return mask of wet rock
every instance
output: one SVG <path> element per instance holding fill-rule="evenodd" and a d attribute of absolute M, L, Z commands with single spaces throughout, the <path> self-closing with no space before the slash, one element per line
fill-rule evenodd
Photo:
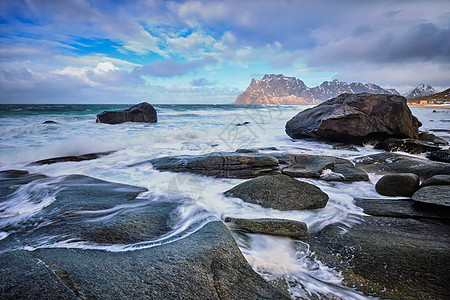
<path fill-rule="evenodd" d="M 426 186 L 421 188 L 412 195 L 412 200 L 423 203 L 436 205 L 445 207 L 450 209 L 450 185 L 432 185 Z"/>
<path fill-rule="evenodd" d="M 427 156 L 430 160 L 448 163 L 450 163 L 450 149 L 447 149 L 443 150 L 439 150 L 428 153 Z"/>
<path fill-rule="evenodd" d="M 439 145 L 444 146 L 448 145 L 448 142 L 444 139 L 433 134 L 428 132 L 419 132 L 419 140 L 424 141 L 426 141 L 434 143 L 435 145 Z"/>
<path fill-rule="evenodd" d="M 406 98 L 394 95 L 380 95 L 361 93 L 363 94 L 343 94 L 320 104 L 314 107 L 302 111 L 286 123 L 286 133 L 293 138 L 302 138 L 309 137 L 323 140 L 343 142 L 357 144 L 362 144 L 368 141 L 377 141 L 384 140 L 391 137 L 398 138 L 418 138 L 418 133 L 419 121 L 412 114 L 406 103 Z"/>
<path fill-rule="evenodd" d="M 329 225 L 309 239 L 311 250 L 315 252 L 319 260 L 326 265 L 340 271 L 347 286 L 354 288 L 368 295 L 383 299 L 445 299 L 448 294 L 448 283 L 449 279 L 448 270 L 450 266 L 450 245 L 448 241 L 448 232 L 450 232 L 450 224 L 448 220 L 403 218 L 367 216 L 359 223 L 354 225 L 343 233 L 341 225 Z"/>
<path fill-rule="evenodd" d="M 115 152 L 116 151 L 109 151 L 105 152 L 100 152 L 85 154 L 80 155 L 72 156 L 57 157 L 48 159 L 40 160 L 29 164 L 32 165 L 44 165 L 57 163 L 66 162 L 77 162 L 96 159 L 105 156 L 109 155 Z"/>
<path fill-rule="evenodd" d="M 244 154 L 232 152 L 216 152 L 203 155 L 189 155 L 166 157 L 149 160 L 155 169 L 163 171 L 180 172 L 187 172 L 215 177 L 230 178 L 252 178 L 263 175 L 270 174 L 279 174 L 279 165 L 278 160 L 271 156 L 263 154 L 251 154 L 253 153 Z"/>
<path fill-rule="evenodd" d="M 165 236 L 167 229 L 177 217 L 176 208 L 187 201 L 149 201 L 145 199 L 135 199 L 136 194 L 146 189 L 125 185 L 112 183 L 80 175 L 74 175 L 47 182 L 50 186 L 55 186 L 59 191 L 54 202 L 43 208 L 44 214 L 37 215 L 30 223 L 41 222 L 48 217 L 49 224 L 30 230 L 17 231 L 0 241 L 2 252 L 0 256 L 0 293 L 6 299 L 18 298 L 29 299 L 129 299 L 147 298 L 156 299 L 288 299 L 251 269 L 226 227 L 219 221 L 211 221 L 193 233 L 181 239 L 174 238 L 171 242 L 152 247 L 145 247 L 140 241 L 151 241 Z M 39 248 L 29 253 L 23 250 L 7 251 L 12 247 L 23 247 L 24 243 L 35 246 L 43 237 L 68 236 L 78 241 L 86 241 L 86 249 L 96 245 L 122 247 L 127 242 L 137 242 L 136 248 L 115 252 L 99 250 L 61 248 Z M 5 188 L 10 194 L 15 190 Z M 11 181 L 9 185 L 14 186 L 15 182 Z"/>
<path fill-rule="evenodd" d="M 359 152 L 359 151 L 355 146 L 348 144 L 336 144 L 335 146 L 334 144 L 332 148 L 336 150 L 343 150 L 350 151 Z"/>
<path fill-rule="evenodd" d="M 434 185 L 450 185 L 450 175 L 436 175 L 422 182 L 421 187 L 429 186 Z"/>
<path fill-rule="evenodd" d="M 355 198 L 355 204 L 363 209 L 366 214 L 374 216 L 387 217 L 412 218 L 444 219 L 450 219 L 450 216 L 447 210 L 437 209 L 428 205 L 422 205 L 422 204 L 409 199 L 373 199 Z"/>
<path fill-rule="evenodd" d="M 234 224 L 236 228 L 242 230 L 247 231 L 253 233 L 257 233 L 271 235 L 290 237 L 290 238 L 299 239 L 306 237 L 308 233 L 307 225 L 305 223 L 297 221 L 281 219 L 264 218 L 256 219 L 249 219 L 233 218 L 227 217 L 224 222 L 230 222 Z"/>
<path fill-rule="evenodd" d="M 57 122 L 50 120 L 48 120 L 42 123 L 43 124 L 59 124 Z"/>
<path fill-rule="evenodd" d="M 242 123 L 238 123 L 234 125 L 236 126 L 241 126 L 245 125 L 250 124 L 250 122 L 246 121 Z"/>
<path fill-rule="evenodd" d="M 435 151 L 441 149 L 440 147 L 436 145 L 432 142 L 422 141 L 414 139 L 400 139 L 390 138 L 376 144 L 374 147 L 376 149 L 382 149 L 386 151 L 394 152 L 397 151 L 401 151 L 413 154 L 418 154 L 426 152 Z"/>
<path fill-rule="evenodd" d="M 325 207 L 328 201 L 328 196 L 317 187 L 311 184 L 297 180 L 289 176 L 281 175 L 272 175 L 259 177 L 242 183 L 225 192 L 225 196 L 230 197 L 236 197 L 250 203 L 257 204 L 263 207 L 276 209 L 284 211 L 289 210 L 295 210 L 316 209 Z"/>
<path fill-rule="evenodd" d="M 369 179 L 367 173 L 363 170 L 356 167 L 354 165 L 351 161 L 345 159 L 329 156 L 303 154 L 271 154 L 279 160 L 281 164 L 285 164 L 289 166 L 282 168 L 282 173 L 293 177 L 321 179 L 333 181 L 368 181 Z M 332 172 L 336 176 L 328 176 Z"/>
<path fill-rule="evenodd" d="M 385 196 L 402 196 L 411 197 L 419 188 L 419 178 L 416 174 L 410 173 L 401 173 L 399 174 L 389 174 L 385 175 L 376 182 L 375 188 L 378 193 Z"/>
<path fill-rule="evenodd" d="M 256 149 L 243 149 L 241 148 L 234 151 L 237 153 L 257 153 L 260 152 Z"/>
<path fill-rule="evenodd" d="M 105 111 L 97 115 L 97 119 L 96 122 L 98 123 L 117 124 L 127 122 L 134 122 L 157 123 L 157 112 L 153 106 L 146 102 L 141 103 L 133 106 L 128 109 L 121 111 Z"/>
<path fill-rule="evenodd" d="M 435 175 L 450 175 L 450 169 L 448 164 L 439 162 L 435 162 L 424 159 L 393 153 L 379 153 L 376 154 L 360 157 L 354 159 L 356 166 L 366 171 L 366 172 L 384 175 L 384 174 L 401 173 L 413 173 L 419 176 L 422 181 Z"/>

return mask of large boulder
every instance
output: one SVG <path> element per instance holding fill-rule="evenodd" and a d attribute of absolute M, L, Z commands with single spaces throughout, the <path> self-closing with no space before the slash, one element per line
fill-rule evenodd
<path fill-rule="evenodd" d="M 52 202 L 27 219 L 22 215 L 22 221 L 17 226 L 10 224 L 1 231 L 7 230 L 9 235 L 0 240 L 0 295 L 5 299 L 197 299 L 288 299 L 250 268 L 225 225 L 199 207 L 197 217 L 207 217 L 186 227 L 187 232 L 173 230 L 180 220 L 178 208 L 186 203 L 183 199 L 159 198 L 157 202 L 146 199 L 136 199 L 136 195 L 146 189 L 120 184 L 112 183 L 80 175 L 58 178 L 34 177 L 39 180 L 31 192 L 36 192 L 36 186 L 52 189 L 57 192 Z M 32 174 L 11 170 L 0 175 L 6 182 L 0 187 L 0 192 L 7 194 L 7 199 L 11 199 L 24 180 L 30 182 Z M 37 197 L 36 202 L 43 197 Z"/>
<path fill-rule="evenodd" d="M 391 137 L 398 138 L 418 138 L 419 121 L 412 114 L 407 105 L 405 98 L 397 95 L 387 95 L 385 94 L 379 95 L 363 93 L 361 94 L 343 94 L 299 113 L 286 123 L 286 133 L 293 138 L 303 138 L 308 137 L 331 141 L 347 142 L 357 144 L 362 144 L 368 141 L 380 141 Z"/>
<path fill-rule="evenodd" d="M 186 172 L 216 177 L 229 178 L 253 178 L 263 175 L 280 173 L 278 160 L 271 156 L 264 154 L 225 152 L 216 152 L 203 155 L 188 155 L 164 157 L 153 159 L 149 161 L 155 169 L 163 171 L 180 172 Z"/>
<path fill-rule="evenodd" d="M 255 233 L 288 237 L 296 239 L 300 239 L 308 236 L 308 232 L 307 225 L 303 222 L 291 220 L 270 218 L 251 219 L 233 218 L 227 217 L 224 222 L 228 222 L 232 223 L 234 228 L 248 232 Z"/>
<path fill-rule="evenodd" d="M 436 162 L 430 161 L 426 159 L 393 153 L 380 153 L 366 156 L 358 157 L 354 159 L 355 165 L 369 173 L 381 174 L 382 175 L 396 173 L 413 173 L 419 176 L 422 181 L 436 175 L 450 175 L 450 168 L 448 163 Z"/>
<path fill-rule="evenodd" d="M 385 196 L 403 196 L 410 197 L 418 190 L 420 181 L 418 175 L 411 173 L 401 173 L 399 174 L 389 174 L 385 175 L 376 182 L 375 188 L 378 193 Z"/>
<path fill-rule="evenodd" d="M 154 107 L 145 101 L 141 103 L 133 106 L 128 109 L 121 111 L 104 111 L 97 115 L 96 123 L 117 124 L 127 122 L 134 122 L 157 123 L 157 113 Z"/>
<path fill-rule="evenodd" d="M 281 175 L 271 175 L 259 177 L 242 183 L 225 192 L 225 196 L 230 197 L 236 197 L 250 203 L 257 204 L 266 208 L 271 208 L 284 211 L 295 210 L 316 209 L 325 207 L 328 201 L 328 195 L 324 193 L 321 189 L 311 184 L 297 180 L 289 176 L 280 174 Z"/>

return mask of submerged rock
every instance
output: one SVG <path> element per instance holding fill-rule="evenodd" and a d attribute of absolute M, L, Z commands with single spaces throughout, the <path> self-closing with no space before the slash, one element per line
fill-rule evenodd
<path fill-rule="evenodd" d="M 369 177 L 365 171 L 354 166 L 352 162 L 348 160 L 331 156 L 302 154 L 271 154 L 279 160 L 281 164 L 286 164 L 287 166 L 282 168 L 282 173 L 293 177 L 321 179 L 331 181 L 368 181 Z"/>
<path fill-rule="evenodd" d="M 257 233 L 270 235 L 283 236 L 292 238 L 296 239 L 300 239 L 308 236 L 308 232 L 307 225 L 302 222 L 292 220 L 278 219 L 267 218 L 253 219 L 249 219 L 233 218 L 227 217 L 224 222 L 230 222 L 234 224 L 236 228 L 242 230 L 247 231 L 253 233 Z"/>
<path fill-rule="evenodd" d="M 363 93 L 361 94 L 343 94 L 320 104 L 312 108 L 304 110 L 299 113 L 286 123 L 286 133 L 293 138 L 303 138 L 307 137 L 330 141 L 334 141 L 358 144 L 362 144 L 371 140 L 379 141 L 390 137 L 399 138 L 418 138 L 418 133 L 419 121 L 412 114 L 406 103 L 406 99 L 400 96 L 383 94 L 381 95 Z"/>
<path fill-rule="evenodd" d="M 278 160 L 271 156 L 263 154 L 254 154 L 252 153 L 244 154 L 232 152 L 215 152 L 203 155 L 188 155 L 164 157 L 155 159 L 149 161 L 155 169 L 163 171 L 180 172 L 187 172 L 210 176 L 228 178 L 252 178 L 263 175 L 270 174 L 279 174 L 279 165 Z"/>
<path fill-rule="evenodd" d="M 77 162 L 96 159 L 105 156 L 109 155 L 115 152 L 116 151 L 108 151 L 106 152 L 100 152 L 85 154 L 73 156 L 68 156 L 51 158 L 37 161 L 32 163 L 29 164 L 31 165 L 42 165 L 58 163 L 65 162 Z"/>
<path fill-rule="evenodd" d="M 45 121 L 41 124 L 59 124 L 57 122 L 50 120 L 46 120 L 48 121 Z"/>
<path fill-rule="evenodd" d="M 419 176 L 422 181 L 435 175 L 450 175 L 450 169 L 448 163 L 435 162 L 424 159 L 393 153 L 380 153 L 376 154 L 354 158 L 356 166 L 370 173 L 382 174 L 403 173 L 413 173 Z"/>
<path fill-rule="evenodd" d="M 444 139 L 433 134 L 428 132 L 419 132 L 419 140 L 431 142 L 437 145 L 445 146 L 448 145 L 448 142 Z"/>
<path fill-rule="evenodd" d="M 146 102 L 141 103 L 133 106 L 128 109 L 121 111 L 104 111 L 97 115 L 97 119 L 96 122 L 98 123 L 117 124 L 127 122 L 134 122 L 157 123 L 157 112 L 153 106 Z"/>
<path fill-rule="evenodd" d="M 266 208 L 271 208 L 284 211 L 289 210 L 295 210 L 316 209 L 325 207 L 328 201 L 328 195 L 323 192 L 317 187 L 311 184 L 297 180 L 289 176 L 281 175 L 271 175 L 259 177 L 242 183 L 225 192 L 224 195 L 228 197 L 236 197 L 250 203 L 257 204 Z"/>
<path fill-rule="evenodd" d="M 419 178 L 416 174 L 410 173 L 401 173 L 399 174 L 388 174 L 379 179 L 375 186 L 376 191 L 380 194 L 386 196 L 404 196 L 411 197 L 419 188 Z"/>
<path fill-rule="evenodd" d="M 146 189 L 120 184 L 112 183 L 80 175 L 73 175 L 49 181 L 49 186 L 54 186 L 58 192 L 54 201 L 29 221 L 19 226 L 32 226 L 16 231 L 12 230 L 10 235 L 0 241 L 1 250 L 0 257 L 0 291 L 3 298 L 8 299 L 22 298 L 57 299 L 135 299 L 139 298 L 168 299 L 289 299 L 252 270 L 244 258 L 229 232 L 221 221 L 211 221 L 193 233 L 180 239 L 180 233 L 152 248 L 141 242 L 164 238 L 177 221 L 177 207 L 186 202 L 173 199 L 154 201 L 146 199 L 135 199 L 136 195 Z M 74 238 L 82 249 L 70 248 L 40 248 L 39 243 L 53 237 Z M 12 194 L 17 187 L 19 172 L 9 172 L 8 186 L 2 186 L 0 191 Z M 22 250 L 25 245 L 38 248 L 30 252 Z M 113 251 L 93 250 L 97 247 L 104 247 Z M 129 243 L 138 243 L 128 249 L 122 249 Z M 36 222 L 43 222 L 41 227 L 34 227 Z"/>

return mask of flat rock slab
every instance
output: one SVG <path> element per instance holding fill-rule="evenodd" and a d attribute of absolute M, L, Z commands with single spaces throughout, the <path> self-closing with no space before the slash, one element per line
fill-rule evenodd
<path fill-rule="evenodd" d="M 355 198 L 355 204 L 363 209 L 366 214 L 374 216 L 387 217 L 410 218 L 446 219 L 450 219 L 449 211 L 440 209 L 424 204 L 418 203 L 409 199 L 375 199 Z"/>
<path fill-rule="evenodd" d="M 448 284 L 450 277 L 448 271 L 450 267 L 450 244 L 448 236 L 450 225 L 448 220 L 436 220 L 366 216 L 361 223 L 355 225 L 344 233 L 339 225 L 329 225 L 309 239 L 309 243 L 319 260 L 326 265 L 342 272 L 345 284 L 363 292 L 364 294 L 384 299 L 448 299 Z"/>
<path fill-rule="evenodd" d="M 57 192 L 54 201 L 33 216 L 17 225 L 9 225 L 1 230 L 11 234 L 0 240 L 0 293 L 4 299 L 20 298 L 25 299 L 136 299 L 148 298 L 155 299 L 289 299 L 252 270 L 246 261 L 228 230 L 222 222 L 211 221 L 193 233 L 183 238 L 179 234 L 164 244 L 132 251 L 114 252 L 96 250 L 57 248 L 43 248 L 39 246 L 40 241 L 58 236 L 64 241 L 70 238 L 87 243 L 90 247 L 101 246 L 114 246 L 116 250 L 129 243 L 141 248 L 147 242 L 166 236 L 177 222 L 177 207 L 184 202 L 172 198 L 161 202 L 135 198 L 142 188 L 108 182 L 80 175 L 72 175 L 67 177 L 55 178 L 35 176 L 36 183 L 50 189 L 55 187 Z M 9 178 L 1 188 L 9 200 L 23 176 L 28 178 L 25 184 L 34 183 L 26 172 L 9 171 L 0 173 L 0 177 Z M 38 248 L 31 252 L 21 250 L 25 244 Z"/>
<path fill-rule="evenodd" d="M 116 151 L 108 151 L 106 152 L 101 152 L 91 153 L 73 156 L 68 156 L 58 157 L 41 160 L 31 163 L 29 164 L 32 165 L 44 165 L 57 163 L 66 162 L 77 162 L 96 159 L 105 156 L 109 155 L 115 152 Z"/>
<path fill-rule="evenodd" d="M 431 204 L 445 207 L 450 209 L 450 185 L 431 185 L 420 188 L 418 191 L 416 191 L 412 197 L 412 200 L 423 203 Z"/>
<path fill-rule="evenodd" d="M 433 151 L 427 154 L 427 158 L 431 159 L 430 160 L 448 163 L 450 163 L 450 149 L 444 149 L 446 150 L 441 150 Z"/>
<path fill-rule="evenodd" d="M 302 154 L 289 154 L 283 153 L 279 154 L 270 154 L 279 160 L 280 164 L 288 165 L 282 168 L 282 173 L 293 177 L 321 179 L 331 181 L 368 181 L 369 177 L 365 171 L 357 167 L 349 160 L 331 156 Z M 336 176 L 329 176 L 326 171 L 327 170 L 331 171 Z"/>
<path fill-rule="evenodd" d="M 316 209 L 325 207 L 328 201 L 328 195 L 315 186 L 311 184 L 297 180 L 289 176 L 280 174 L 281 175 L 272 175 L 262 176 L 242 183 L 225 192 L 224 195 L 228 197 L 236 197 L 250 203 L 257 204 L 266 208 L 271 208 L 284 211 L 291 210 L 295 210 Z"/>
<path fill-rule="evenodd" d="M 257 233 L 270 235 L 283 236 L 292 238 L 296 239 L 300 239 L 308 236 L 308 232 L 307 225 L 303 222 L 296 221 L 292 220 L 280 219 L 269 218 L 251 219 L 233 218 L 227 217 L 224 222 L 229 222 L 233 223 L 235 228 L 249 232 L 253 233 Z"/>
<path fill-rule="evenodd" d="M 422 181 L 435 175 L 450 175 L 450 164 L 439 162 L 435 162 L 424 159 L 393 153 L 379 153 L 366 156 L 358 157 L 354 159 L 356 166 L 370 173 L 380 174 L 403 173 L 413 173 L 419 176 Z"/>
<path fill-rule="evenodd" d="M 390 152 L 401 151 L 413 154 L 418 154 L 442 149 L 437 145 L 430 141 L 424 141 L 413 139 L 400 139 L 390 138 L 376 144 L 374 148 L 378 149 L 382 149 Z"/>
<path fill-rule="evenodd" d="M 225 178 L 240 178 L 244 179 L 257 177 L 262 175 L 273 174 L 279 174 L 279 164 L 277 159 L 269 155 L 263 154 L 257 154 L 249 153 L 247 154 L 231 152 L 216 152 L 203 155 L 189 155 L 165 157 L 149 160 L 155 169 L 162 171 L 181 172 L 187 172 L 209 176 Z"/>

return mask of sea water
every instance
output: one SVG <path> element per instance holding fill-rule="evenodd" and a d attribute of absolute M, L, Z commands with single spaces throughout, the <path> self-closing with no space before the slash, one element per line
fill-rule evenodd
<path fill-rule="evenodd" d="M 129 245 L 102 245 L 73 238 L 69 231 L 53 236 L 42 236 L 29 242 L 25 249 L 56 247 L 95 249 L 107 251 L 132 251 L 172 242 L 190 235 L 210 221 L 231 217 L 244 218 L 277 218 L 301 221 L 306 223 L 310 232 L 314 233 L 333 223 L 341 224 L 343 232 L 360 221 L 363 211 L 353 203 L 355 197 L 377 198 L 382 197 L 375 192 L 373 184 L 379 177 L 369 173 L 372 182 L 334 183 L 309 179 L 300 179 L 319 186 L 329 197 L 329 202 L 324 209 L 300 211 L 279 211 L 244 202 L 240 199 L 223 197 L 223 192 L 244 181 L 240 179 L 213 178 L 199 175 L 156 171 L 147 160 L 172 155 L 198 155 L 221 151 L 234 151 L 239 148 L 259 148 L 276 147 L 280 152 L 328 155 L 350 159 L 379 152 L 370 146 L 358 146 L 354 149 L 335 149 L 332 144 L 308 140 L 292 140 L 284 131 L 285 123 L 296 114 L 310 106 L 246 106 L 224 105 L 154 105 L 158 113 L 158 122 L 153 124 L 129 123 L 114 125 L 96 123 L 96 115 L 102 111 L 126 109 L 131 105 L 0 105 L 0 170 L 19 169 L 50 176 L 22 186 L 12 195 L 0 203 L 0 241 L 12 235 L 46 226 L 50 218 L 39 213 L 54 201 L 59 191 L 52 183 L 72 174 L 81 174 L 112 182 L 134 185 L 147 188 L 148 192 L 139 195 L 143 201 L 138 204 L 119 206 L 106 210 L 85 212 L 72 222 L 101 222 L 127 211 L 139 210 L 141 206 L 154 201 L 165 201 L 168 197 L 179 199 L 177 218 L 171 232 L 157 238 Z M 362 294 L 343 286 L 341 274 L 318 261 L 305 242 L 280 237 L 232 232 L 243 254 L 254 270 L 268 280 L 285 280 L 292 298 L 326 297 L 348 299 L 367 299 Z M 422 128 L 450 141 L 450 109 L 412 108 L 413 113 L 423 124 Z M 113 154 L 89 161 L 56 163 L 51 165 L 32 166 L 28 163 L 47 158 L 82 154 L 115 150 Z M 57 124 L 42 124 L 49 119 Z M 263 153 L 270 153 L 274 150 L 259 150 Z M 0 251 L 9 251 L 14 249 L 0 249 Z"/>

